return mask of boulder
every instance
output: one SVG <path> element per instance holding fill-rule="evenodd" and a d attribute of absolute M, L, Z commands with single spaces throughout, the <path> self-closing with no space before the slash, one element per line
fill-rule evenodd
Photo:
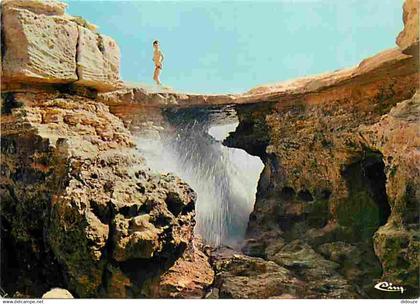
<path fill-rule="evenodd" d="M 52 0 L 3 0 L 2 3 L 3 9 L 5 10 L 9 8 L 19 8 L 28 10 L 37 14 L 52 15 L 64 15 L 65 10 L 68 5 L 60 1 Z"/>
<path fill-rule="evenodd" d="M 110 37 L 96 33 L 96 26 L 88 22 L 81 17 L 75 17 L 65 14 L 64 11 L 67 5 L 58 1 L 42 1 L 32 0 L 28 1 L 12 0 L 2 2 L 2 10 L 4 43 L 2 47 L 3 56 L 2 65 L 2 78 L 3 90 L 11 91 L 27 89 L 28 85 L 39 86 L 74 83 L 80 87 L 86 87 L 100 91 L 109 91 L 120 87 L 120 51 L 116 42 Z"/>
<path fill-rule="evenodd" d="M 77 25 L 66 18 L 62 16 L 39 15 L 31 11 L 24 9 L 11 7 L 3 10 L 3 27 L 5 48 L 4 46 L 4 56 L 2 64 L 3 82 L 38 83 L 67 83 L 72 82 L 78 79 L 76 72 L 76 48 L 78 37 L 78 32 Z"/>
<path fill-rule="evenodd" d="M 405 0 L 403 7 L 403 16 L 404 28 L 399 34 L 396 40 L 397 44 L 404 53 L 409 54 L 415 56 L 419 56 L 419 16 L 420 0 Z"/>
<path fill-rule="evenodd" d="M 151 296 L 154 298 L 182 298 L 186 299 L 197 298 L 202 298 L 205 296 L 207 288 L 213 283 L 214 276 L 214 272 L 209 263 L 209 258 L 203 252 L 204 249 L 200 240 L 197 236 L 188 246 L 181 257 L 177 260 L 173 266 L 160 276 L 159 281 L 151 290 Z"/>
<path fill-rule="evenodd" d="M 223 248 L 214 253 L 212 256 L 213 267 L 216 273 L 215 282 L 212 286 L 218 289 L 218 298 L 225 298 L 246 299 L 251 298 L 267 298 L 276 297 L 291 293 L 298 294 L 302 297 L 306 295 L 304 283 L 298 279 L 288 270 L 271 261 L 267 261 L 261 258 L 251 257 Z"/>
<path fill-rule="evenodd" d="M 77 73 L 79 77 L 77 84 L 84 86 L 92 87 L 101 91 L 107 91 L 118 87 L 119 77 L 120 53 L 119 47 L 113 39 L 107 36 L 95 33 L 79 25 L 79 41 L 77 49 Z"/>
<path fill-rule="evenodd" d="M 338 264 L 325 259 L 314 251 L 309 245 L 298 241 L 293 241 L 279 250 L 277 254 L 269 260 L 240 254 L 226 248 L 220 248 L 211 255 L 213 267 L 216 273 L 215 282 L 213 286 L 219 293 L 206 295 L 209 296 L 223 298 L 342 298 L 357 298 L 358 296 L 353 287 L 337 271 Z"/>

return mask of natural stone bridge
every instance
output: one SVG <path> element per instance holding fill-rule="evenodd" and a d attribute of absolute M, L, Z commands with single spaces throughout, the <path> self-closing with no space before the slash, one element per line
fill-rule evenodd
<path fill-rule="evenodd" d="M 80 297 L 205 297 L 238 298 L 267 298 L 271 297 L 332 298 L 386 297 L 372 288 L 374 282 L 384 280 L 408 287 L 406 297 L 418 297 L 419 275 L 418 209 L 420 182 L 418 171 L 420 164 L 418 126 L 420 118 L 418 44 L 418 0 L 406 0 L 404 7 L 404 29 L 397 38 L 397 48 L 382 52 L 361 62 L 357 67 L 279 84 L 259 87 L 238 95 L 208 95 L 159 91 L 124 84 L 119 77 L 119 48 L 112 39 L 96 32 L 95 26 L 82 19 L 64 14 L 65 5 L 56 1 L 22 0 L 3 0 L 2 4 L 1 197 L 2 286 L 9 295 L 40 296 L 52 287 L 63 287 Z M 183 124 L 206 121 L 206 127 L 238 121 L 238 127 L 222 142 L 225 146 L 241 149 L 261 159 L 264 164 L 241 251 L 228 249 L 216 251 L 203 245 L 194 231 L 197 194 L 187 183 L 172 174 L 158 173 L 148 168 L 137 140 L 147 133 L 154 135 L 172 134 L 180 118 Z"/>

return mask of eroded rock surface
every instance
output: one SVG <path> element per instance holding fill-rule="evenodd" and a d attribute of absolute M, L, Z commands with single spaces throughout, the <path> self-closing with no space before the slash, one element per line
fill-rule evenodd
<path fill-rule="evenodd" d="M 334 74 L 323 76 L 320 83 L 316 78 L 286 86 L 262 88 L 261 93 L 268 103 L 236 106 L 240 122 L 236 132 L 225 140 L 226 145 L 241 148 L 264 159 L 265 167 L 260 179 L 255 207 L 251 215 L 248 230 L 249 239 L 244 249 L 245 253 L 271 260 L 291 270 L 296 266 L 288 263 L 294 256 L 273 253 L 272 243 L 286 248 L 298 240 L 305 243 L 301 259 L 315 253 L 323 256 L 329 263 L 312 263 L 316 273 L 327 271 L 332 262 L 340 264 L 335 270 L 348 285 L 355 287 L 358 295 L 364 297 L 390 297 L 388 294 L 378 292 L 372 287 L 381 280 L 407 286 L 407 297 L 418 296 L 418 258 L 417 254 L 419 243 L 415 236 L 418 229 L 418 211 L 414 208 L 419 205 L 418 185 L 419 154 L 415 151 L 418 146 L 418 95 L 413 96 L 418 88 L 419 75 L 417 57 L 404 55 L 400 50 L 394 49 L 365 60 L 346 79 L 341 73 L 338 80 Z M 317 83 L 315 89 L 308 89 L 308 85 Z M 311 278 L 310 273 L 304 272 L 304 278 Z M 304 264 L 312 262 L 303 259 Z"/>
<path fill-rule="evenodd" d="M 78 39 L 78 30 L 76 24 L 67 20 L 64 16 L 48 15 L 40 15 L 24 8 L 9 8 L 3 5 L 2 10 L 2 20 L 4 35 L 4 49 L 2 67 L 4 82 L 30 82 L 67 83 L 72 82 L 78 79 L 76 72 L 76 47 Z"/>
<path fill-rule="evenodd" d="M 148 267 L 155 270 L 143 274 L 142 280 L 151 279 L 167 268 L 165 263 L 174 263 L 193 238 L 195 192 L 175 176 L 155 174 L 145 167 L 140 156 L 133 148 L 131 136 L 116 117 L 109 113 L 107 107 L 100 103 L 81 97 L 59 94 L 7 94 L 2 104 L 2 156 L 1 169 L 2 225 L 7 227 L 2 235 L 7 252 L 2 269 L 9 274 L 13 272 L 16 279 L 4 278 L 6 288 L 23 290 L 25 294 L 37 295 L 51 285 L 50 281 L 67 282 L 69 290 L 80 296 L 116 296 L 120 297 L 141 296 L 142 284 L 124 270 L 129 262 L 131 271 L 142 271 Z M 118 292 L 113 287 L 124 281 L 126 287 Z M 39 281 L 30 281 L 35 276 L 39 277 Z M 10 255 L 13 251 L 20 252 L 15 256 Z"/>
<path fill-rule="evenodd" d="M 208 288 L 213 284 L 214 278 L 214 272 L 209 262 L 209 258 L 204 252 L 203 244 L 202 244 L 200 239 L 196 238 L 186 249 L 180 259 L 177 260 L 173 266 L 163 273 L 159 279 L 159 282 L 152 287 L 150 291 L 150 296 L 154 298 L 204 298 Z"/>
<path fill-rule="evenodd" d="M 392 211 L 386 225 L 382 227 L 375 233 L 374 240 L 375 251 L 381 261 L 383 268 L 383 277 L 399 284 L 414 286 L 419 285 L 419 276 L 418 272 L 420 259 L 419 255 L 420 243 L 418 236 L 419 227 L 420 177 L 420 155 L 418 149 L 420 145 L 419 129 L 420 119 L 420 96 L 418 92 L 410 99 L 402 102 L 397 105 L 376 124 L 363 130 L 363 134 L 371 146 L 380 151 L 383 155 L 386 168 L 387 180 L 386 191 Z"/>
<path fill-rule="evenodd" d="M 163 297 L 202 296 L 206 287 L 212 282 L 213 273 L 205 255 L 196 247 L 192 246 L 193 237 L 195 193 L 189 186 L 173 175 L 150 172 L 136 149 L 131 135 L 120 120 L 96 97 L 96 91 L 106 91 L 119 87 L 119 68 L 120 52 L 118 46 L 112 38 L 96 33 L 96 27 L 80 17 L 69 16 L 64 13 L 66 5 L 58 1 L 20 0 L 2 1 L 2 38 L 2 140 L 1 176 L 2 222 L 2 286 L 10 295 L 39 297 L 54 286 L 66 287 L 77 297 L 141 297 L 154 295 Z M 183 272 L 183 285 L 173 279 L 173 275 Z M 183 271 L 195 264 L 196 270 Z"/>
<path fill-rule="evenodd" d="M 113 89 L 119 81 L 119 69 L 120 51 L 118 46 L 113 39 L 105 35 L 101 35 L 81 26 L 78 26 L 79 34 L 77 49 L 77 72 L 78 78 L 77 85 L 92 87 L 102 91 Z"/>
<path fill-rule="evenodd" d="M 107 91 L 112 90 L 120 86 L 119 66 L 120 62 L 120 50 L 115 41 L 110 37 L 97 33 L 94 26 L 80 17 L 74 17 L 63 13 L 67 4 L 50 0 L 46 1 L 36 0 L 25 1 L 17 0 L 9 0 L 1 2 L 2 18 L 2 63 L 2 91 L 11 91 L 25 87 L 29 84 L 40 85 L 50 84 L 58 85 L 74 83 L 79 86 L 88 87 L 100 91 Z"/>
<path fill-rule="evenodd" d="M 4 9 L 13 8 L 19 8 L 28 10 L 38 14 L 53 15 L 64 15 L 65 10 L 68 5 L 64 3 L 56 0 L 42 0 L 44 1 L 36 0 L 2 0 L 2 6 Z"/>
<path fill-rule="evenodd" d="M 325 259 L 314 251 L 307 245 L 299 241 L 296 241 L 280 248 L 270 260 L 249 256 L 227 249 L 221 249 L 212 254 L 212 262 L 216 272 L 215 284 L 213 286 L 218 294 L 210 296 L 222 298 L 258 298 L 262 299 L 271 298 L 356 298 L 360 297 L 351 284 L 337 272 L 339 265 Z"/>
<path fill-rule="evenodd" d="M 418 1 L 407 0 L 404 6 L 404 29 L 397 39 L 398 48 L 385 51 L 362 61 L 357 67 L 273 85 L 260 86 L 240 95 L 209 95 L 187 94 L 168 91 L 150 92 L 136 86 L 97 95 L 95 91 L 106 91 L 119 87 L 119 48 L 112 39 L 95 32 L 95 26 L 82 19 L 65 15 L 65 5 L 56 1 L 2 1 L 3 18 L 1 128 L 1 239 L 2 286 L 10 295 L 38 297 L 55 286 L 66 287 L 75 297 L 262 298 L 362 298 L 391 296 L 372 289 L 378 281 L 387 281 L 405 286 L 407 298 L 419 295 L 419 221 L 419 99 L 418 95 L 419 63 L 415 53 L 418 47 Z M 128 129 L 157 134 L 165 125 L 161 109 L 172 107 L 222 108 L 226 105 L 237 112 L 240 125 L 225 141 L 226 145 L 243 149 L 263 160 L 265 167 L 260 179 L 255 207 L 251 215 L 243 253 L 227 250 L 214 251 L 209 262 L 208 251 L 193 237 L 195 192 L 175 175 L 154 173 L 147 168 Z M 139 104 L 143 106 L 141 114 L 119 112 L 125 123 L 111 113 L 107 105 L 122 105 Z"/>
<path fill-rule="evenodd" d="M 403 31 L 401 31 L 396 40 L 397 45 L 402 49 L 404 53 L 410 54 L 414 56 L 419 56 L 419 22 L 420 4 L 420 0 L 405 0 L 403 7 L 403 17 L 404 27 Z"/>

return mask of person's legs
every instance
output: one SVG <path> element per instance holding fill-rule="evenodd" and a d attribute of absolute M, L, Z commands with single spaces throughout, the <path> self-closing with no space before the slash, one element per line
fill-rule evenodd
<path fill-rule="evenodd" d="M 155 67 L 153 77 L 153 79 L 156 83 L 157 79 L 156 81 L 157 77 L 157 67 Z"/>
<path fill-rule="evenodd" d="M 154 75 L 153 77 L 153 81 L 154 79 L 159 86 L 161 83 L 159 78 L 160 74 L 160 70 L 162 70 L 158 67 L 155 67 Z"/>

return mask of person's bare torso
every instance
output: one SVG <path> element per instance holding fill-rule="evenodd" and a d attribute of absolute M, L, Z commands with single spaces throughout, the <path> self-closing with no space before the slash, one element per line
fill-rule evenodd
<path fill-rule="evenodd" d="M 153 56 L 153 60 L 156 66 L 161 66 L 162 64 L 162 54 L 160 50 L 161 49 L 155 49 L 154 52 Z"/>

